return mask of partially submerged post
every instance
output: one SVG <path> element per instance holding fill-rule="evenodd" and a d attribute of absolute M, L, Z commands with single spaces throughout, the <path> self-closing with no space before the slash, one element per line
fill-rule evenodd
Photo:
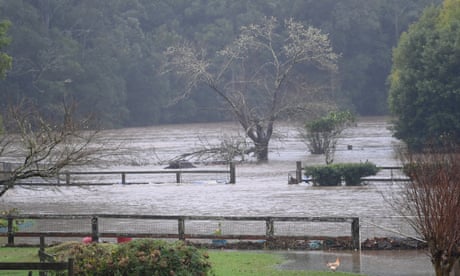
<path fill-rule="evenodd" d="M 235 184 L 236 182 L 235 164 L 234 162 L 230 162 L 229 167 L 230 165 L 230 179 L 229 183 L 231 184 Z"/>

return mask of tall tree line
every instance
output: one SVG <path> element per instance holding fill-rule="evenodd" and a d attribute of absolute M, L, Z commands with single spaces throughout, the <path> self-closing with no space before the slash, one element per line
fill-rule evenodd
<path fill-rule="evenodd" d="M 422 10 L 431 4 L 438 4 L 442 0 L 414 0 L 400 1 L 360 0 L 338 1 L 293 0 L 288 2 L 279 0 L 258 0 L 254 1 L 232 0 L 177 0 L 171 1 L 155 0 L 0 0 L 0 20 L 7 19 L 12 23 L 7 34 L 13 39 L 5 50 L 13 59 L 13 67 L 8 73 L 5 80 L 0 81 L 0 102 L 1 108 L 19 101 L 25 97 L 30 98 L 50 114 L 60 115 L 59 107 L 64 102 L 75 101 L 79 103 L 79 111 L 95 113 L 107 127 L 146 125 L 165 123 L 222 120 L 228 119 L 229 115 L 224 112 L 218 98 L 197 90 L 189 99 L 173 104 L 173 100 L 185 90 L 172 76 L 161 75 L 164 49 L 184 38 L 213 52 L 234 39 L 241 26 L 247 25 L 264 16 L 275 16 L 280 19 L 293 18 L 321 29 L 329 35 L 335 51 L 340 54 L 338 98 L 341 104 L 363 115 L 378 115 L 387 113 L 387 88 L 386 79 L 391 69 L 391 50 L 396 44 L 401 33 L 418 18 Z"/>

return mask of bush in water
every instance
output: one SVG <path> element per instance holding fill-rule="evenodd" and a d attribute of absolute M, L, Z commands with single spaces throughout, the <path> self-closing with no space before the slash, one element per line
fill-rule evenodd
<path fill-rule="evenodd" d="M 309 166 L 305 167 L 305 175 L 312 177 L 314 185 L 325 186 L 337 186 L 341 184 L 341 179 L 343 177 L 347 186 L 353 186 L 362 184 L 361 178 L 368 176 L 375 175 L 379 170 L 375 164 L 367 161 L 363 163 L 341 163 L 337 164 L 321 165 Z"/>

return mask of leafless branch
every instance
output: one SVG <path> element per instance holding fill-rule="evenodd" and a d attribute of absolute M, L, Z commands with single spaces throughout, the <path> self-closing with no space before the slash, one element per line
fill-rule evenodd
<path fill-rule="evenodd" d="M 393 207 L 403 215 L 408 217 L 408 221 L 421 237 L 427 242 L 430 256 L 437 275 L 448 275 L 454 263 L 460 260 L 460 155 L 458 146 L 447 145 L 441 150 L 430 146 L 424 153 L 402 153 L 406 174 L 412 179 L 407 183 L 403 184 L 398 194 L 392 200 Z"/>
<path fill-rule="evenodd" d="M 0 158 L 14 160 L 15 165 L 8 174 L 4 175 L 0 182 L 3 187 L 0 193 L 0 197 L 19 180 L 35 177 L 44 178 L 49 178 L 54 176 L 65 167 L 88 164 L 95 161 L 102 149 L 91 145 L 98 135 L 98 130 L 90 130 L 92 119 L 88 117 L 77 120 L 75 113 L 76 104 L 63 105 L 63 118 L 61 122 L 52 122 L 48 120 L 30 103 L 25 101 L 21 104 L 11 108 L 5 122 L 5 130 L 0 136 Z"/>

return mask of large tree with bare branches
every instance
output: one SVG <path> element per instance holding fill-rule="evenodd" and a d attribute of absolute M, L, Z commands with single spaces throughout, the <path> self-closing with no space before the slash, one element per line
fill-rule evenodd
<path fill-rule="evenodd" d="M 440 150 L 437 143 L 436 147 L 431 145 L 424 153 L 414 154 L 405 154 L 403 158 L 406 172 L 410 178 L 409 182 L 403 184 L 399 193 L 394 199 L 396 210 L 406 217 L 409 222 L 419 235 L 427 242 L 429 254 L 437 276 L 448 276 L 453 265 L 460 260 L 460 158 L 458 146 L 448 146 Z"/>
<path fill-rule="evenodd" d="M 320 79 L 317 72 L 327 72 L 326 76 L 327 82 L 320 82 L 330 90 L 331 82 L 330 77 L 337 68 L 336 63 L 339 56 L 334 53 L 327 35 L 322 33 L 319 29 L 305 26 L 301 23 L 291 19 L 279 24 L 276 18 L 263 18 L 261 24 L 253 24 L 242 27 L 239 35 L 233 42 L 211 56 L 205 49 L 199 49 L 188 42 L 168 48 L 165 52 L 167 59 L 166 66 L 166 72 L 173 71 L 185 81 L 185 91 L 181 96 L 185 97 L 199 87 L 205 87 L 220 97 L 243 128 L 246 135 L 254 142 L 254 151 L 258 161 L 267 161 L 269 142 L 272 136 L 275 121 L 284 114 L 305 112 L 312 100 L 312 91 L 320 90 L 318 83 L 313 84 L 310 74 L 316 74 L 316 80 Z"/>
<path fill-rule="evenodd" d="M 83 118 L 77 119 L 75 113 L 75 104 L 64 104 L 62 110 L 62 120 L 57 122 L 43 116 L 31 102 L 24 101 L 19 105 L 10 108 L 4 116 L 3 127 L 0 131 L 0 161 L 11 165 L 7 171 L 0 169 L 0 197 L 17 184 L 17 181 L 35 177 L 42 178 L 48 178 L 56 176 L 63 168 L 74 165 L 82 165 L 94 160 L 100 150 L 100 147 L 90 146 L 99 131 L 89 129 L 95 126 L 90 116 Z"/>

